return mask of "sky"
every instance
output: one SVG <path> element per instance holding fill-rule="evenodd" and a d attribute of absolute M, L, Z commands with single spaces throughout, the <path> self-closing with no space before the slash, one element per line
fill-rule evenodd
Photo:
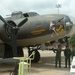
<path fill-rule="evenodd" d="M 2 17 L 7 17 L 8 14 L 9 16 L 12 12 L 17 11 L 22 11 L 23 13 L 28 12 L 36 12 L 41 15 L 48 14 L 57 14 L 58 12 L 58 8 L 55 6 L 59 4 L 61 5 L 61 8 L 59 8 L 59 13 L 61 14 L 65 14 L 75 17 L 75 0 L 0 0 L 0 15 L 4 16 Z"/>

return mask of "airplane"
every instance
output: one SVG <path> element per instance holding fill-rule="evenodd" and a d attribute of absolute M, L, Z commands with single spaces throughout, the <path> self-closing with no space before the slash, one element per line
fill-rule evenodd
<path fill-rule="evenodd" d="M 45 43 L 49 41 L 51 42 L 52 41 L 57 40 L 63 37 L 68 34 L 69 34 L 73 27 L 73 23 L 69 17 L 69 16 L 62 14 L 55 14 L 39 15 L 39 14 L 35 12 L 31 12 L 23 13 L 20 11 L 15 11 L 17 12 L 12 12 L 12 13 L 9 17 L 5 18 L 3 18 L 0 14 L 0 56 L 1 58 L 5 58 L 18 57 L 16 56 L 20 57 L 24 56 L 23 53 L 23 47 L 28 47 L 28 51 L 29 55 L 32 51 L 35 51 L 35 57 L 34 62 L 38 62 L 40 59 L 40 53 L 38 52 L 38 48 L 40 48 L 40 45 L 43 43 Z M 35 47 L 33 46 L 37 46 L 37 49 L 33 49 L 31 52 L 30 47 Z"/>

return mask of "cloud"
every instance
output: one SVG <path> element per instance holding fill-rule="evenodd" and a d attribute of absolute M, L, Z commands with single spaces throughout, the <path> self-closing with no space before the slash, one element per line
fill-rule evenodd
<path fill-rule="evenodd" d="M 41 14 L 53 14 L 57 13 L 57 9 L 56 6 L 57 4 L 61 4 L 61 8 L 59 9 L 61 14 L 67 14 L 72 16 L 75 15 L 74 11 L 75 12 L 74 6 L 75 8 L 75 5 L 74 0 L 69 0 L 71 1 L 67 0 L 0 0 L 0 14 L 5 17 L 5 16 L 10 14 L 14 11 L 18 11 L 27 12 L 33 11 L 38 13 Z"/>

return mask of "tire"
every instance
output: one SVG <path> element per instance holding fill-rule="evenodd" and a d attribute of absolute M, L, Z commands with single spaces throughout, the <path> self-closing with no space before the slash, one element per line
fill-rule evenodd
<path fill-rule="evenodd" d="M 33 50 L 29 53 L 33 53 L 31 52 L 35 51 L 35 56 L 33 60 L 32 61 L 32 62 L 37 63 L 40 59 L 40 55 L 39 51 L 35 50 L 37 51 Z M 33 57 L 34 56 L 30 57 L 33 58 Z"/>

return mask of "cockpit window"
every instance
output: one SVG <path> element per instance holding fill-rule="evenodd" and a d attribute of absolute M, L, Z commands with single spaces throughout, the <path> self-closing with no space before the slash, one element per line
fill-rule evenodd
<path fill-rule="evenodd" d="M 64 17 L 64 18 L 66 22 L 71 22 L 70 18 L 67 16 Z"/>
<path fill-rule="evenodd" d="M 25 16 L 23 17 L 28 17 L 39 16 L 39 14 L 35 12 L 30 12 L 22 14 Z"/>
<path fill-rule="evenodd" d="M 69 17 L 67 16 L 65 16 L 65 20 L 66 26 L 69 26 L 73 24 Z"/>

